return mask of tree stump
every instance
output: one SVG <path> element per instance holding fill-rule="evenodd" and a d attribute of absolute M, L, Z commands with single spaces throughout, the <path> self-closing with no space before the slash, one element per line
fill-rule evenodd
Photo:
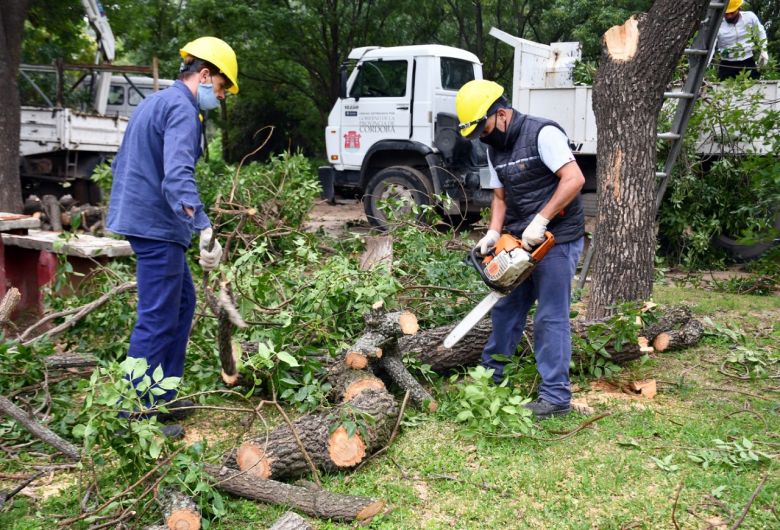
<path fill-rule="evenodd" d="M 197 504 L 188 496 L 176 490 L 166 490 L 161 495 L 159 501 L 163 517 L 164 523 L 169 530 L 199 530 L 201 526 L 201 516 Z"/>
<path fill-rule="evenodd" d="M 330 410 L 304 416 L 292 424 L 301 442 L 315 466 L 327 472 L 342 470 L 356 465 L 375 449 L 382 446 L 387 442 L 399 412 L 396 402 L 390 394 L 383 390 L 366 389 L 351 400 Z M 266 435 L 259 435 L 245 441 L 237 450 L 235 459 L 240 469 L 260 478 L 278 478 L 303 475 L 309 471 L 309 467 L 290 426 L 285 424 L 278 427 Z M 343 423 L 353 421 L 365 428 L 356 430 L 351 436 L 347 436 Z"/>
<path fill-rule="evenodd" d="M 269 479 L 262 479 L 248 473 L 238 474 L 237 470 L 206 464 L 203 469 L 214 481 L 217 489 L 242 497 L 262 502 L 287 505 L 315 517 L 343 521 L 368 521 L 383 510 L 385 505 L 384 501 L 363 497 L 336 494 L 331 492 L 295 486 Z"/>

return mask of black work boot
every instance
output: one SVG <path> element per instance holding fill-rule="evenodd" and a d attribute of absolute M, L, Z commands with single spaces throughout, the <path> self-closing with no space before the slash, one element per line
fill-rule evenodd
<path fill-rule="evenodd" d="M 168 425 L 162 425 L 160 429 L 161 432 L 165 438 L 173 440 L 178 440 L 184 437 L 185 429 L 181 425 L 175 424 L 170 424 Z"/>
<path fill-rule="evenodd" d="M 191 407 L 195 406 L 194 402 L 188 399 L 183 399 L 164 404 L 164 406 L 169 412 L 160 412 L 156 413 L 157 420 L 161 423 L 165 423 L 171 421 L 180 421 L 190 416 L 194 411 Z"/>
<path fill-rule="evenodd" d="M 570 404 L 560 405 L 555 405 L 541 398 L 538 399 L 522 406 L 530 410 L 531 410 L 535 418 L 540 419 L 544 419 L 555 416 L 560 416 L 568 414 L 571 411 Z"/>

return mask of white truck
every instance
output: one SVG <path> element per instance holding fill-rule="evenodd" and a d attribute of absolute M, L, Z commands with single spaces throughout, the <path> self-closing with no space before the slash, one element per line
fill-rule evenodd
<path fill-rule="evenodd" d="M 361 193 L 368 221 L 380 227 L 386 220 L 377 203 L 382 199 L 405 197 L 419 204 L 438 203 L 447 214 L 473 215 L 491 203 L 492 191 L 486 188 L 487 172 L 484 150 L 480 142 L 463 140 L 458 133 L 454 102 L 457 91 L 466 81 L 483 77 L 479 59 L 467 51 L 445 46 L 367 47 L 354 49 L 348 57 L 357 63 L 350 75 L 342 66 L 341 95 L 331 111 L 325 133 L 329 165 L 320 167 L 319 174 L 325 198 L 332 199 L 336 188 Z M 575 62 L 581 57 L 580 43 L 554 43 L 549 46 L 518 38 L 494 28 L 489 33 L 515 49 L 511 97 L 513 107 L 524 113 L 548 118 L 558 122 L 568 135 L 572 149 L 586 178 L 582 194 L 586 216 L 596 216 L 596 125 L 592 105 L 592 86 L 575 86 L 572 75 Z M 753 89 L 762 92 L 768 109 L 780 110 L 779 81 L 761 82 Z M 699 146 L 699 152 L 708 153 L 723 147 L 703 138 Z M 452 201 L 437 201 L 433 196 L 446 193 Z"/>
<path fill-rule="evenodd" d="M 20 75 L 35 91 L 45 106 L 21 106 L 20 171 L 24 196 L 52 194 L 56 197 L 68 192 L 81 204 L 97 204 L 101 202 L 100 189 L 90 178 L 96 166 L 111 157 L 118 151 L 132 111 L 141 99 L 153 91 L 171 85 L 172 81 L 146 77 L 133 77 L 114 75 L 118 71 L 147 71 L 148 67 L 115 67 L 109 63 L 114 60 L 115 40 L 102 6 L 98 0 L 81 0 L 99 47 L 97 60 L 106 63 L 101 65 L 75 65 L 84 73 L 70 90 L 86 89 L 90 99 L 89 107 L 78 110 L 64 106 L 60 98 L 48 96 L 35 80 L 35 75 L 56 76 L 58 96 L 64 91 L 63 68 L 46 65 L 21 65 Z"/>

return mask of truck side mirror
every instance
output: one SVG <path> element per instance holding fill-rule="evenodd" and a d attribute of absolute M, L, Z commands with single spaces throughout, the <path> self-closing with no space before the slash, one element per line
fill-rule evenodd
<path fill-rule="evenodd" d="M 339 98 L 343 99 L 347 97 L 347 78 L 348 80 L 347 63 L 345 62 L 341 64 L 339 72 Z"/>

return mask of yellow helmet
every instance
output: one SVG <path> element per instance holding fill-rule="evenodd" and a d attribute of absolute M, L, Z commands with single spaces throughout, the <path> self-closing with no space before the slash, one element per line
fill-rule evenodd
<path fill-rule="evenodd" d="M 728 6 L 726 8 L 725 13 L 732 13 L 736 11 L 742 6 L 743 2 L 743 0 L 729 0 Z"/>
<path fill-rule="evenodd" d="M 233 94 L 237 94 L 239 89 L 237 81 L 238 73 L 238 66 L 236 56 L 233 50 L 227 43 L 220 39 L 215 37 L 201 37 L 186 44 L 180 51 L 181 58 L 184 58 L 189 55 L 208 62 L 217 67 L 220 71 L 233 85 L 227 90 Z"/>
<path fill-rule="evenodd" d="M 456 96 L 456 110 L 459 121 L 460 134 L 464 137 L 471 139 L 478 138 L 484 129 L 491 107 L 504 95 L 504 88 L 496 82 L 485 80 L 472 80 L 462 86 Z"/>

